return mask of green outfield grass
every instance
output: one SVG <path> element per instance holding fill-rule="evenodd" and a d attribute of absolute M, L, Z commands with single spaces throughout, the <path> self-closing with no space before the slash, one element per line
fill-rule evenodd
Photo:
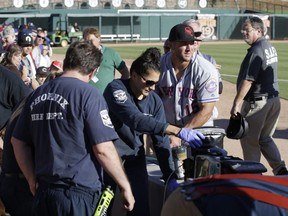
<path fill-rule="evenodd" d="M 249 46 L 243 42 L 228 43 L 218 42 L 220 43 L 212 42 L 202 42 L 201 51 L 212 55 L 216 59 L 217 63 L 222 65 L 221 73 L 224 80 L 234 83 L 236 82 L 236 77 L 239 71 L 240 65 L 246 53 Z M 277 50 L 279 63 L 278 64 L 278 74 L 280 89 L 280 96 L 285 99 L 288 99 L 288 42 L 272 42 Z M 138 56 L 148 47 L 157 47 L 162 50 L 162 44 L 138 44 L 132 43 L 134 44 L 122 44 L 118 45 L 112 44 L 107 44 L 107 46 L 112 47 L 119 52 L 123 59 L 134 59 Z M 65 53 L 65 49 L 56 49 L 54 53 L 62 52 L 60 53 Z"/>

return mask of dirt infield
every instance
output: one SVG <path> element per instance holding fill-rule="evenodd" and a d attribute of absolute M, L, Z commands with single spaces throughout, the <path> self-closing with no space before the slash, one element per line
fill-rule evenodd
<path fill-rule="evenodd" d="M 275 141 L 278 146 L 281 153 L 282 157 L 288 165 L 288 148 L 287 144 L 288 134 L 288 118 L 287 114 L 288 105 L 288 101 L 281 99 L 281 111 L 279 120 L 277 128 L 274 137 Z M 217 107 L 219 112 L 219 116 L 215 124 L 223 128 L 227 127 L 230 115 L 229 113 L 231 108 L 234 97 L 236 93 L 236 89 L 235 85 L 229 82 L 224 81 L 224 89 L 219 102 L 217 102 Z M 232 140 L 225 137 L 224 142 L 224 147 L 230 155 L 237 156 L 242 158 L 242 151 L 239 140 Z M 265 165 L 268 170 L 265 174 L 272 175 L 272 172 L 266 160 L 262 156 L 261 162 Z"/>
<path fill-rule="evenodd" d="M 230 115 L 230 111 L 234 97 L 236 94 L 236 89 L 235 84 L 225 81 L 223 81 L 224 85 L 223 93 L 220 95 L 220 99 L 216 105 L 218 109 L 219 113 L 218 119 L 215 121 L 215 125 L 225 129 L 227 128 Z M 288 101 L 281 99 L 281 112 L 278 124 L 276 131 L 274 135 L 275 141 L 279 148 L 281 155 L 288 165 L 288 115 L 285 115 L 288 109 Z M 229 155 L 235 156 L 243 158 L 242 151 L 239 140 L 235 140 L 229 139 L 225 137 L 224 140 L 224 146 L 225 150 L 227 150 Z M 262 162 L 268 170 L 265 174 L 269 175 L 273 175 L 272 171 L 266 160 L 262 156 L 261 160 L 261 164 Z M 128 59 L 130 60 L 125 60 L 127 64 L 131 66 L 132 60 Z M 119 74 L 116 76 L 119 77 Z"/>
<path fill-rule="evenodd" d="M 236 89 L 235 84 L 225 81 L 223 81 L 224 85 L 224 90 L 220 97 L 220 101 L 216 105 L 218 109 L 219 113 L 218 119 L 215 121 L 215 125 L 226 129 L 230 116 L 230 109 L 232 105 L 233 100 L 236 93 Z M 281 112 L 278 124 L 276 131 L 274 135 L 275 141 L 278 146 L 280 151 L 283 158 L 288 165 L 288 115 L 285 115 L 288 109 L 288 101 L 281 99 Z M 242 151 L 239 140 L 235 140 L 229 139 L 225 137 L 224 140 L 224 147 L 228 152 L 228 154 L 242 158 Z M 272 175 L 272 172 L 266 160 L 262 157 L 261 161 L 265 166 L 268 170 L 267 175 Z M 53 59 L 63 60 L 63 55 L 53 55 Z M 133 60 L 129 59 L 125 59 L 127 65 L 130 66 Z M 118 78 L 120 74 L 116 73 L 116 78 Z"/>

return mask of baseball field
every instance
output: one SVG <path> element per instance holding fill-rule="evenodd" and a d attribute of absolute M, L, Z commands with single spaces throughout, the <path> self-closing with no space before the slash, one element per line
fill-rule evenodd
<path fill-rule="evenodd" d="M 238 74 L 240 65 L 249 47 L 245 42 L 241 41 L 225 41 L 217 42 L 203 41 L 201 47 L 201 51 L 208 54 L 212 55 L 216 60 L 218 64 L 222 65 L 221 73 L 222 79 L 230 82 L 235 83 L 237 74 Z M 271 41 L 277 50 L 278 56 L 278 76 L 280 87 L 280 94 L 281 98 L 288 99 L 288 51 L 288 41 Z M 158 47 L 162 51 L 162 43 L 140 43 L 120 44 L 122 43 L 115 44 L 111 43 L 104 46 L 114 47 L 113 48 L 118 51 L 123 59 L 132 60 L 136 57 L 148 47 Z M 54 54 L 64 54 L 67 49 L 61 48 L 54 48 Z"/>
<path fill-rule="evenodd" d="M 216 59 L 217 63 L 222 65 L 221 74 L 224 81 L 224 89 L 216 105 L 218 109 L 219 113 L 218 119 L 215 121 L 215 125 L 226 129 L 230 115 L 230 110 L 236 91 L 235 83 L 239 68 L 249 46 L 242 41 L 222 41 L 220 42 L 202 42 L 201 49 L 203 53 L 211 54 Z M 288 118 L 287 112 L 288 108 L 288 49 L 288 41 L 272 41 L 278 53 L 278 75 L 280 87 L 281 105 L 281 112 L 277 128 L 274 137 L 276 144 L 277 144 L 283 158 L 288 165 Z M 105 46 L 112 47 L 119 52 L 121 56 L 126 62 L 129 67 L 133 60 L 148 47 L 157 47 L 161 50 L 163 50 L 162 43 L 132 43 L 130 44 L 105 44 Z M 232 140 L 225 137 L 224 140 L 224 147 L 228 152 L 228 154 L 242 158 L 242 151 L 239 140 Z M 63 60 L 66 49 L 60 48 L 53 48 L 53 59 Z M 266 160 L 262 157 L 261 162 L 265 165 L 268 170 L 267 174 L 271 176 L 272 172 Z M 120 75 L 116 73 L 116 77 Z"/>

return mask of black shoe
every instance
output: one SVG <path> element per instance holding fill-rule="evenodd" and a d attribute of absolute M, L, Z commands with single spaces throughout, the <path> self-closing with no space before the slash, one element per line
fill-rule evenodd
<path fill-rule="evenodd" d="M 282 167 L 277 173 L 276 175 L 288 175 L 288 171 L 286 167 Z"/>

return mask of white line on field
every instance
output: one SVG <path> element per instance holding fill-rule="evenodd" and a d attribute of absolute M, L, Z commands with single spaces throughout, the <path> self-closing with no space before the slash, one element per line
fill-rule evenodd
<path fill-rule="evenodd" d="M 222 74 L 221 75 L 221 76 L 232 77 L 238 77 L 236 75 Z M 279 82 L 288 82 L 288 80 L 284 79 L 278 79 Z"/>

